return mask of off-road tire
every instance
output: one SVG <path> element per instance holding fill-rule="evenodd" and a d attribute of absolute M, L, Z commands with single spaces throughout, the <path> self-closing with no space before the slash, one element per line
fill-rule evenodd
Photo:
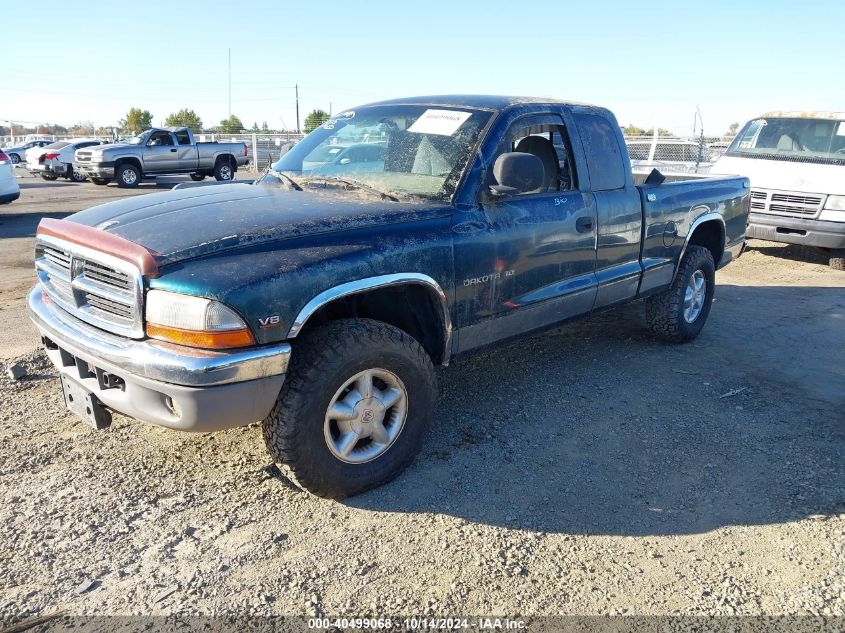
<path fill-rule="evenodd" d="M 21 163 L 21 159 L 19 155 L 15 153 L 11 153 L 10 155 L 9 153 L 10 160 L 12 165 L 16 165 L 20 163 Z"/>
<path fill-rule="evenodd" d="M 284 474 L 299 487 L 320 497 L 338 499 L 361 493 L 396 478 L 415 458 L 430 427 L 434 412 L 437 388 L 433 365 L 427 353 L 415 339 L 396 327 L 370 319 L 345 319 L 331 322 L 297 338 L 286 379 L 273 409 L 263 423 L 263 434 L 268 451 Z M 386 451 L 371 461 L 363 463 L 346 463 L 332 454 L 324 436 L 324 425 L 327 409 L 334 395 L 348 379 L 357 373 L 375 367 L 388 370 L 400 378 L 405 387 L 408 399 L 407 416 L 399 435 Z"/>
<path fill-rule="evenodd" d="M 845 271 L 845 249 L 831 249 L 829 259 L 829 264 L 832 269 L 841 271 Z"/>
<path fill-rule="evenodd" d="M 111 180 L 107 178 L 99 178 L 91 177 L 90 180 L 96 185 L 102 186 L 104 185 L 108 185 Z"/>
<path fill-rule="evenodd" d="M 227 158 L 219 158 L 214 166 L 213 175 L 217 181 L 230 181 L 234 179 L 235 173 L 235 169 L 231 161 Z M 228 170 L 228 177 L 226 177 L 226 170 Z"/>
<path fill-rule="evenodd" d="M 665 340 L 676 343 L 682 343 L 690 341 L 697 337 L 706 322 L 711 307 L 715 288 L 715 267 L 712 254 L 707 248 L 692 245 L 688 247 L 679 266 L 677 274 L 670 287 L 661 293 L 646 299 L 646 320 L 652 331 Z M 706 283 L 705 300 L 700 312 L 694 321 L 688 323 L 683 315 L 685 293 L 690 280 L 698 269 L 703 272 Z"/>
<path fill-rule="evenodd" d="M 42 173 L 41 175 L 42 179 L 46 180 L 47 181 L 53 181 L 57 180 L 58 176 L 57 174 L 51 173 L 47 172 L 49 173 Z"/>
<path fill-rule="evenodd" d="M 115 179 L 119 187 L 124 188 L 132 188 L 137 187 L 141 180 L 142 174 L 139 168 L 135 165 L 131 163 L 121 163 L 115 167 Z M 124 171 L 129 169 L 134 171 L 136 176 L 133 182 L 128 181 L 124 179 Z"/>
<path fill-rule="evenodd" d="M 205 174 L 191 174 L 189 175 L 191 179 L 191 180 L 197 182 L 201 181 L 205 179 Z"/>
<path fill-rule="evenodd" d="M 66 178 L 72 182 L 78 183 L 82 183 L 86 181 L 88 176 L 82 177 L 74 173 L 72 164 L 66 164 Z"/>

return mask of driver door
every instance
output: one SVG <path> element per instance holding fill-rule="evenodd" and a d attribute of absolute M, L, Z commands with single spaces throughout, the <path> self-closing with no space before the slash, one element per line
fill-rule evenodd
<path fill-rule="evenodd" d="M 545 183 L 537 190 L 502 196 L 490 196 L 489 185 L 497 184 L 492 177 L 492 169 L 488 168 L 479 211 L 454 224 L 456 285 L 456 319 L 460 328 L 458 340 L 459 351 L 465 351 L 532 330 L 541 328 L 590 311 L 596 297 L 596 204 L 590 189 L 580 190 L 572 145 L 562 116 L 549 114 L 523 117 L 511 123 L 490 163 L 504 152 L 517 151 L 536 154 L 544 164 Z"/>
<path fill-rule="evenodd" d="M 151 135 L 146 144 L 143 155 L 145 172 L 162 172 L 178 169 L 178 150 L 172 134 L 167 131 L 157 131 Z"/>

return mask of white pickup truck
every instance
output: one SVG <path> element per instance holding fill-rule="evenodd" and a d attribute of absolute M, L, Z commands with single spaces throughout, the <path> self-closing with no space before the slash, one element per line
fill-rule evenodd
<path fill-rule="evenodd" d="M 231 180 L 239 167 L 246 165 L 249 161 L 248 145 L 244 143 L 197 142 L 190 129 L 184 127 L 151 128 L 127 141 L 75 152 L 74 170 L 99 185 L 106 185 L 114 179 L 120 187 L 136 187 L 144 177 L 173 174 L 189 174 L 193 180 L 199 181 L 210 175 L 221 181 Z"/>

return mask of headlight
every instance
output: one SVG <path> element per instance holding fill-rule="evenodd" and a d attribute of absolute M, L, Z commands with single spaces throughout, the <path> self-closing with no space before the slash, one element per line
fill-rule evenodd
<path fill-rule="evenodd" d="M 159 290 L 149 290 L 146 299 L 146 332 L 149 337 L 189 346 L 210 349 L 221 349 L 247 346 L 256 343 L 244 320 L 233 310 L 220 302 L 204 298 Z"/>
<path fill-rule="evenodd" d="M 828 195 L 824 208 L 819 216 L 819 220 L 824 221 L 841 222 L 845 222 L 845 196 L 839 195 Z"/>
<path fill-rule="evenodd" d="M 825 209 L 833 210 L 838 211 L 845 211 L 845 196 L 841 195 L 829 195 L 825 205 Z"/>

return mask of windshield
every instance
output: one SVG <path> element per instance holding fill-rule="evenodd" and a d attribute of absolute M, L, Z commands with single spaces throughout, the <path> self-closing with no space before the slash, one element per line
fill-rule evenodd
<path fill-rule="evenodd" d="M 150 134 L 152 130 L 149 130 L 140 134 L 124 140 L 120 142 L 132 145 L 141 145 L 145 143 L 147 138 Z"/>
<path fill-rule="evenodd" d="M 420 197 L 447 200 L 453 193 L 479 140 L 480 135 L 492 112 L 461 108 L 433 107 L 422 105 L 388 105 L 366 107 L 340 113 L 309 134 L 273 165 L 272 169 L 293 179 L 303 187 L 337 179 L 360 185 L 392 197 Z M 281 182 L 272 172 L 258 181 L 263 184 Z"/>
<path fill-rule="evenodd" d="M 749 122 L 731 144 L 726 154 L 732 156 L 777 160 L 839 164 L 845 165 L 845 121 L 831 119 L 809 118 L 761 118 Z"/>

